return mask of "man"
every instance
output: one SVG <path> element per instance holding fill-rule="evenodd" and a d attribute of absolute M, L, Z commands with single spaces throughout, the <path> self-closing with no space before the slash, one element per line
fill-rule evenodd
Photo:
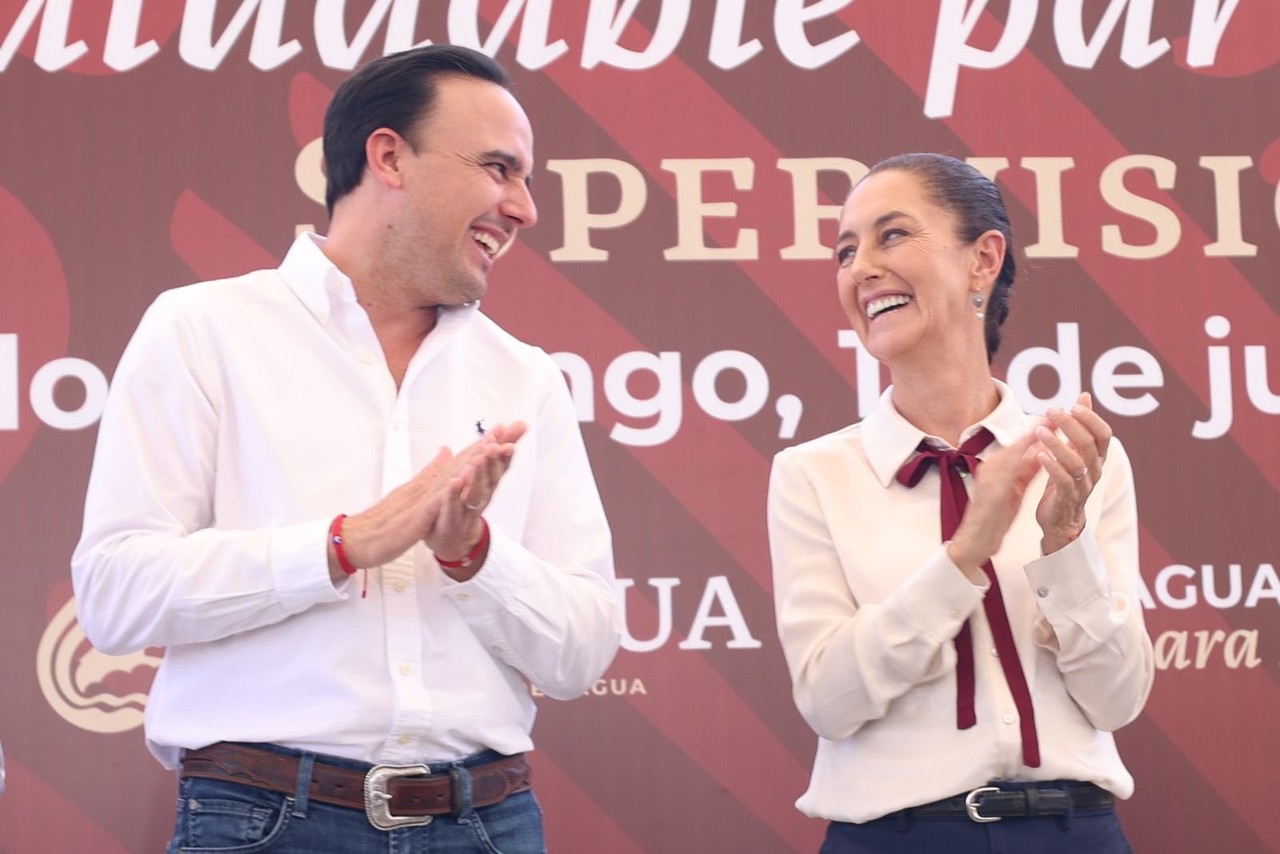
<path fill-rule="evenodd" d="M 547 354 L 511 338 L 477 310 L 495 257 L 537 214 L 528 188 L 533 134 L 500 66 L 473 50 L 431 45 L 373 61 L 340 86 L 326 115 L 324 141 L 331 222 L 328 239 L 302 234 L 278 269 L 176 289 L 156 299 L 123 355 L 104 414 L 73 571 L 81 623 L 93 643 L 110 654 L 166 646 L 146 712 L 147 745 L 164 765 L 182 769 L 177 828 L 171 849 L 271 845 L 271 851 L 543 851 L 542 826 L 524 761 L 535 711 L 526 682 L 561 700 L 579 696 L 608 667 L 619 641 L 610 536 L 563 378 Z"/>

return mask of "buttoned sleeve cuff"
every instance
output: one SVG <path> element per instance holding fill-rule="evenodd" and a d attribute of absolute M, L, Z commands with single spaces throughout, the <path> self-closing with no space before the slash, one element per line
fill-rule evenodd
<path fill-rule="evenodd" d="M 329 572 L 328 559 L 328 531 L 331 520 L 325 519 L 274 529 L 270 535 L 270 562 L 273 582 L 281 607 L 289 614 L 301 612 L 317 604 L 346 599 L 355 576 L 351 576 L 335 588 Z"/>
<path fill-rule="evenodd" d="M 1039 646 L 1057 652 L 1062 648 L 1062 632 L 1070 630 L 1072 626 L 1090 627 L 1089 608 L 1102 603 L 1105 612 L 1099 616 L 1106 624 L 1110 586 L 1100 548 L 1090 528 L 1086 527 L 1077 538 L 1053 553 L 1031 562 L 1024 568 L 1040 614 L 1033 633 L 1034 642 Z"/>
<path fill-rule="evenodd" d="M 521 572 L 519 565 L 523 549 L 495 526 L 490 525 L 490 542 L 485 560 L 479 571 L 466 581 L 457 581 L 444 574 L 444 586 L 447 594 L 457 605 L 464 617 L 478 617 L 509 608 L 509 594 L 518 588 Z"/>
<path fill-rule="evenodd" d="M 1053 553 L 1033 561 L 1025 567 L 1028 581 L 1043 614 L 1052 620 L 1058 615 L 1068 614 L 1105 595 L 1110 586 L 1100 548 L 1090 529 L 1087 525 L 1077 538 Z"/>
<path fill-rule="evenodd" d="M 951 640 L 971 613 L 979 606 L 986 591 L 986 585 L 978 586 L 970 582 L 950 558 L 944 545 L 903 584 L 897 595 L 900 605 L 910 621 L 939 642 Z"/>

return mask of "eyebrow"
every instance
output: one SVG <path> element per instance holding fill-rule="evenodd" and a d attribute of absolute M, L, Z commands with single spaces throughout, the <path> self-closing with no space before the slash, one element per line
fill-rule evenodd
<path fill-rule="evenodd" d="M 482 153 L 482 158 L 498 160 L 502 162 L 511 170 L 518 173 L 525 171 L 525 167 L 520 158 L 509 152 L 502 150 L 493 149 Z M 524 178 L 524 182 L 527 188 L 532 185 L 532 174 L 526 174 Z"/>
<path fill-rule="evenodd" d="M 873 229 L 877 230 L 893 220 L 904 217 L 910 218 L 910 215 L 902 211 L 895 210 L 886 213 L 877 218 L 873 224 Z M 854 236 L 854 232 L 847 230 L 838 235 L 837 242 L 841 242 Z"/>

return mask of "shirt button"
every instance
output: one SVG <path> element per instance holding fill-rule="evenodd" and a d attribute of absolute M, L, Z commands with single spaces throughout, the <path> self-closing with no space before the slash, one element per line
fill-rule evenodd
<path fill-rule="evenodd" d="M 360 362 L 364 364 L 374 364 L 374 359 L 372 353 L 365 351 L 361 351 L 358 357 Z"/>
<path fill-rule="evenodd" d="M 411 673 L 411 667 L 406 664 L 402 664 L 398 669 L 401 674 L 406 676 Z"/>
<path fill-rule="evenodd" d="M 458 601 L 469 601 L 470 597 L 469 594 L 463 593 L 458 593 L 454 598 Z"/>
<path fill-rule="evenodd" d="M 953 619 L 959 619 L 962 615 L 960 611 L 956 609 L 953 609 L 948 612 L 949 616 Z"/>
<path fill-rule="evenodd" d="M 1049 594 L 1049 589 L 1046 587 L 1041 587 L 1036 590 L 1037 597 L 1042 598 L 1047 598 Z"/>
<path fill-rule="evenodd" d="M 1002 720 L 1005 724 L 1009 725 L 1013 724 L 1015 720 L 1015 716 L 1010 713 L 1006 713 L 1002 716 Z"/>
<path fill-rule="evenodd" d="M 393 586 L 394 586 L 394 590 L 398 593 L 403 593 L 405 589 L 406 585 L 403 581 L 396 581 Z"/>
<path fill-rule="evenodd" d="M 500 653 L 504 651 L 504 647 L 500 645 L 492 645 L 490 649 L 494 652 Z"/>

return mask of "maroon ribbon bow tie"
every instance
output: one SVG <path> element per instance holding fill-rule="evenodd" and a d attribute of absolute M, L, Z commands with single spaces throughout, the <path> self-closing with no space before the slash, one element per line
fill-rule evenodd
<path fill-rule="evenodd" d="M 922 441 L 918 449 L 919 453 L 899 469 L 895 478 L 908 489 L 916 486 L 924 476 L 931 464 L 937 463 L 941 478 L 941 525 L 943 542 L 950 540 L 958 527 L 968 503 L 968 494 L 963 481 L 964 474 L 976 472 L 980 462 L 977 455 L 993 441 L 993 435 L 984 427 L 955 450 L 939 450 Z M 993 636 L 999 661 L 1019 713 L 1024 765 L 1039 768 L 1040 760 L 1033 704 L 1025 675 L 1022 671 L 994 565 L 988 560 L 981 566 L 991 585 L 983 600 L 983 605 Z M 966 620 L 955 639 L 957 691 L 957 729 L 967 729 L 976 725 L 974 653 L 970 621 Z"/>

